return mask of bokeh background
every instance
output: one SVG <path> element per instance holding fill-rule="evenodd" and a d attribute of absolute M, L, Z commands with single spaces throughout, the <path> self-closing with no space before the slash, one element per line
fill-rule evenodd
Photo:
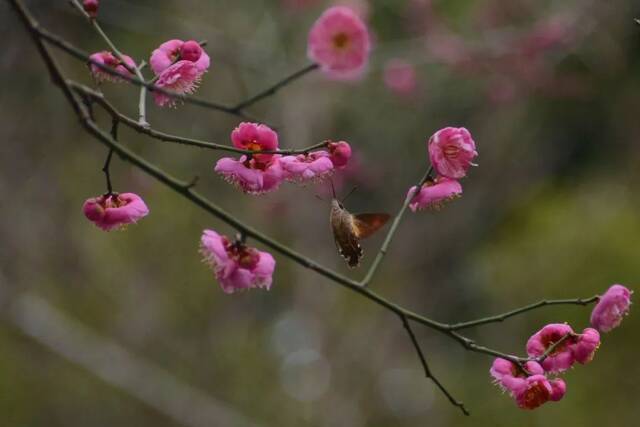
<path fill-rule="evenodd" d="M 278 255 L 273 290 L 224 295 L 198 254 L 198 240 L 203 227 L 232 234 L 229 228 L 118 159 L 111 164 L 115 189 L 142 194 L 152 214 L 125 232 L 104 233 L 85 220 L 80 209 L 83 201 L 106 190 L 101 169 L 107 150 L 82 131 L 61 93 L 52 86 L 38 54 L 6 1 L 0 5 L 0 205 L 0 425 L 5 426 L 399 426 L 545 426 L 636 425 L 639 393 L 639 313 L 632 313 L 622 327 L 606 335 L 593 363 L 567 372 L 568 393 L 563 401 L 525 413 L 490 383 L 488 356 L 465 352 L 458 344 L 418 325 L 415 329 L 436 374 L 474 413 L 466 419 L 424 378 L 414 351 L 397 317 Z M 545 298 L 589 297 L 618 282 L 636 289 L 640 275 L 640 25 L 633 23 L 640 9 L 636 1 L 445 0 L 347 1 L 367 19 L 376 43 L 367 74 L 358 83 L 330 82 L 319 73 L 307 76 L 250 109 L 253 114 L 279 126 L 282 147 L 302 147 L 328 138 L 349 140 L 357 153 L 352 168 L 335 178 L 342 194 L 359 185 L 347 205 L 352 211 L 396 210 L 427 164 L 425 141 L 435 130 L 448 125 L 468 127 L 479 145 L 479 164 L 464 181 L 464 196 L 437 213 L 408 214 L 372 287 L 387 297 L 439 321 L 460 321 L 503 311 Z M 236 103 L 306 64 L 307 29 L 330 2 L 320 0 L 240 1 L 170 0 L 104 1 L 99 15 L 105 29 L 122 50 L 140 61 L 167 38 L 206 39 L 213 64 L 197 95 L 224 103 Z M 365 263 L 359 271 L 348 271 L 335 251 L 328 225 L 327 186 L 286 186 L 261 198 L 243 195 L 212 173 L 219 153 L 157 142 L 122 128 L 121 141 L 184 180 L 199 175 L 198 189 L 236 216 L 324 264 L 360 278 L 382 240 L 380 235 L 365 243 Z M 503 323 L 467 331 L 479 343 L 522 355 L 527 337 L 545 323 L 568 321 L 578 330 L 588 325 L 589 307 L 547 307 Z M 149 121 L 159 130 L 226 143 L 238 118 L 185 105 L 165 111 L 149 104 Z M 89 52 L 105 49 L 102 41 L 65 1 L 25 1 L 44 26 Z M 131 116 L 136 114 L 137 91 L 125 85 L 104 86 L 106 96 Z M 91 85 L 85 65 L 56 53 L 69 76 Z"/>

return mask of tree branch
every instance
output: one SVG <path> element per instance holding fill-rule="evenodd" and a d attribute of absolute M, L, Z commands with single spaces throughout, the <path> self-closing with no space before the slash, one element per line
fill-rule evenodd
<path fill-rule="evenodd" d="M 415 190 L 410 194 L 408 194 L 402 206 L 396 215 L 386 236 L 378 252 L 367 273 L 360 283 L 361 287 L 366 287 L 370 283 L 387 251 L 390 244 L 406 211 L 414 196 L 419 192 L 421 187 L 429 178 L 432 172 L 432 167 L 430 167 L 418 183 Z"/>
<path fill-rule="evenodd" d="M 240 112 L 257 102 L 267 97 L 275 94 L 280 89 L 305 75 L 319 68 L 319 64 L 312 63 L 284 78 L 270 87 L 254 96 L 238 104 L 232 108 L 235 111 Z"/>
<path fill-rule="evenodd" d="M 463 414 L 468 416 L 470 413 L 466 408 L 463 402 L 457 400 L 452 395 L 433 374 L 428 364 L 418 341 L 406 317 L 400 314 L 400 318 L 418 355 L 426 377 L 432 380 L 433 382 L 448 399 L 452 405 L 459 407 Z"/>
<path fill-rule="evenodd" d="M 137 76 L 139 80 L 143 81 L 145 80 L 141 70 L 143 62 L 139 67 L 130 67 L 125 60 L 123 55 L 103 30 L 97 20 L 90 17 L 86 12 L 78 0 L 71 0 L 71 4 L 88 20 L 91 25 L 108 46 L 109 48 L 120 62 L 129 72 Z M 146 88 L 142 86 L 139 99 L 139 118 L 138 123 L 142 126 L 150 126 L 146 119 Z"/>
<path fill-rule="evenodd" d="M 492 323 L 501 322 L 511 317 L 542 307 L 552 305 L 580 305 L 584 306 L 598 301 L 599 297 L 600 296 L 596 295 L 588 298 L 564 299 L 552 300 L 544 300 L 506 312 L 501 314 L 464 322 L 457 323 L 451 325 L 451 330 L 460 330 L 476 326 Z"/>
<path fill-rule="evenodd" d="M 137 121 L 130 117 L 123 114 L 112 104 L 105 98 L 103 94 L 92 89 L 75 81 L 67 80 L 67 84 L 76 92 L 91 99 L 104 108 L 107 113 L 138 133 L 144 134 L 154 139 L 165 142 L 170 142 L 214 150 L 224 151 L 241 154 L 276 154 L 287 155 L 304 154 L 316 149 L 327 147 L 328 141 L 324 141 L 301 149 L 290 149 L 268 150 L 255 151 L 240 149 L 235 147 L 202 140 L 177 136 L 158 131 L 150 127 L 140 125 Z"/>
<path fill-rule="evenodd" d="M 259 121 L 243 112 L 237 112 L 231 107 L 194 97 L 157 87 L 150 83 L 136 77 L 132 77 L 121 73 L 110 67 L 90 59 L 89 54 L 77 48 L 71 44 L 63 40 L 58 36 L 42 28 L 36 23 L 32 30 L 37 35 L 49 43 L 74 57 L 84 62 L 92 64 L 108 74 L 118 77 L 128 82 L 138 86 L 144 87 L 150 92 L 157 92 L 181 101 L 185 103 L 199 106 L 205 108 L 223 112 L 244 119 L 254 121 Z"/>

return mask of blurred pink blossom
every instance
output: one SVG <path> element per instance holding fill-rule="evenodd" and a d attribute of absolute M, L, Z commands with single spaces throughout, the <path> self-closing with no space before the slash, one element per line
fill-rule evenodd
<path fill-rule="evenodd" d="M 149 210 L 141 197 L 133 193 L 114 193 L 88 199 L 84 202 L 83 209 L 84 215 L 97 226 L 106 231 L 124 228 L 125 225 L 137 222 L 140 219 L 148 215 Z"/>
<path fill-rule="evenodd" d="M 91 60 L 108 67 L 112 68 L 120 74 L 129 77 L 133 77 L 133 75 L 114 54 L 108 51 L 103 51 L 94 53 L 90 57 Z M 110 82 L 121 82 L 124 80 L 117 76 L 108 73 L 93 63 L 90 63 L 90 70 L 96 81 L 101 82 L 109 81 Z M 122 55 L 124 62 L 132 69 L 136 67 L 134 60 L 130 57 L 126 55 Z"/>
<path fill-rule="evenodd" d="M 406 96 L 413 94 L 417 87 L 416 71 L 413 65 L 401 59 L 395 58 L 390 60 L 385 64 L 384 71 L 384 81 L 386 86 L 397 95 Z"/>
<path fill-rule="evenodd" d="M 239 241 L 232 242 L 225 236 L 220 235 L 212 230 L 204 230 L 201 237 L 200 250 L 205 262 L 211 267 L 224 292 L 230 294 L 240 290 L 255 288 L 262 288 L 269 290 L 272 283 L 272 278 L 275 267 L 275 261 L 271 254 L 247 246 Z"/>
<path fill-rule="evenodd" d="M 309 33 L 308 42 L 308 55 L 311 60 L 318 64 L 323 72 L 332 79 L 354 79 L 361 76 L 366 66 L 371 48 L 369 34 L 366 26 L 362 20 L 352 9 L 342 6 L 335 6 L 325 11 L 313 25 Z"/>

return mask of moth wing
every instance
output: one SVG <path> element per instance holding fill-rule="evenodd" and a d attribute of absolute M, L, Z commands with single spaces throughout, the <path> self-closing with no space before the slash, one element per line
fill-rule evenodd
<path fill-rule="evenodd" d="M 386 224 L 390 217 L 390 215 L 385 213 L 365 213 L 361 214 L 353 215 L 353 220 L 354 232 L 357 237 L 361 239 L 369 237 Z"/>
<path fill-rule="evenodd" d="M 357 238 L 354 234 L 350 234 L 345 236 L 338 241 L 339 251 L 340 255 L 347 261 L 349 267 L 354 268 L 358 266 L 363 256 L 363 251 L 361 246 Z"/>

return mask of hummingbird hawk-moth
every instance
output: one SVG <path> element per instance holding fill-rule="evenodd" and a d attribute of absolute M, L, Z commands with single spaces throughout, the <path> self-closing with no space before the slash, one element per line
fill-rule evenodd
<path fill-rule="evenodd" d="M 335 242 L 341 256 L 345 258 L 349 266 L 353 268 L 358 266 L 363 255 L 362 249 L 359 240 L 370 236 L 380 229 L 388 220 L 391 217 L 385 213 L 376 213 L 352 214 L 344 208 L 341 202 L 334 197 L 331 204 L 330 223 L 333 233 Z"/>

